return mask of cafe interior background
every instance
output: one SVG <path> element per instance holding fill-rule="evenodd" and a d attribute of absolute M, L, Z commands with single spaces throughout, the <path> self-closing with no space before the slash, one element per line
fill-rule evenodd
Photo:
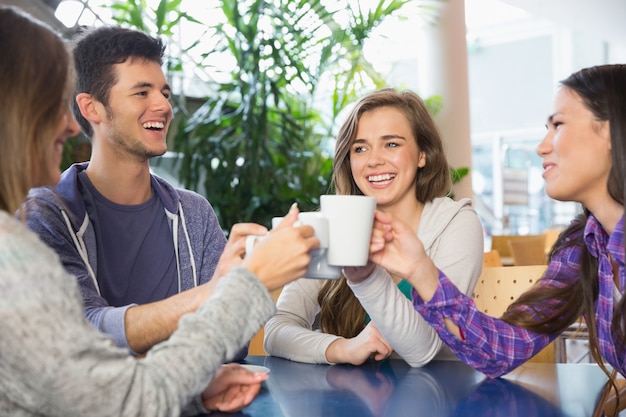
<path fill-rule="evenodd" d="M 444 106 L 435 117 L 443 135 L 451 167 L 469 167 L 469 175 L 454 186 L 454 197 L 471 197 L 484 225 L 486 251 L 491 247 L 490 236 L 503 234 L 522 235 L 565 226 L 580 208 L 574 203 L 558 203 L 544 195 L 541 160 L 534 151 L 545 131 L 545 121 L 558 81 L 577 70 L 592 65 L 626 62 L 626 31 L 622 23 L 626 17 L 626 2 L 621 0 L 446 0 L 442 1 L 418 1 L 401 9 L 397 16 L 385 20 L 367 39 L 363 52 L 390 85 L 411 88 L 424 97 L 440 95 Z M 62 32 L 76 25 L 91 25 L 111 22 L 110 0 L 0 0 L 0 4 L 17 4 Z M 153 168 L 158 174 L 178 183 L 174 152 L 169 152 Z M 190 13 L 205 13 L 211 3 L 181 0 Z M 424 19 L 423 9 L 414 5 L 431 6 L 440 11 L 434 19 Z M 190 30 L 176 35 L 180 39 L 198 36 Z M 197 82 L 198 75 L 191 73 L 183 84 Z M 322 146 L 332 153 L 333 142 L 330 138 Z M 359 1 L 359 5 L 366 8 L 371 1 Z M 158 1 L 146 1 L 156 7 Z"/>

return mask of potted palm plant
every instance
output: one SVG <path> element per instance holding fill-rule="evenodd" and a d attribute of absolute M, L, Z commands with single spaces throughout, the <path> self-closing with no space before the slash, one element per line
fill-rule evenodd
<path fill-rule="evenodd" d="M 172 148 L 178 155 L 177 168 L 180 182 L 186 187 L 200 191 L 211 201 L 223 227 L 227 230 L 236 222 L 253 221 L 269 225 L 272 217 L 282 213 L 296 200 L 304 211 L 319 207 L 319 196 L 328 192 L 332 171 L 331 140 L 338 114 L 365 90 L 385 86 L 385 80 L 363 56 L 363 46 L 375 27 L 391 16 L 398 15 L 411 0 L 380 0 L 367 9 L 358 2 L 330 2 L 318 0 L 247 1 L 227 0 L 216 1 L 214 11 L 221 17 L 204 24 L 200 18 L 181 11 L 181 0 L 161 0 L 156 8 L 150 9 L 143 0 L 115 3 L 119 23 L 168 35 L 183 19 L 206 25 L 216 43 L 202 54 L 204 65 L 211 65 L 219 57 L 228 56 L 232 65 L 218 82 L 206 81 L 206 97 L 194 98 L 199 105 L 192 107 L 188 98 L 177 97 L 177 117 L 171 131 Z M 171 56 L 168 69 L 179 70 L 182 60 Z M 417 4 L 427 13 L 436 10 Z M 201 43 L 194 43 L 193 48 L 202 47 Z"/>

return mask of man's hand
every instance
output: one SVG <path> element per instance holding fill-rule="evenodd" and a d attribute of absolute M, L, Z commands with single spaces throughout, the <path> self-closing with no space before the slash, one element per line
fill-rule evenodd
<path fill-rule="evenodd" d="M 326 357 L 329 362 L 334 363 L 349 363 L 353 365 L 360 365 L 370 358 L 379 361 L 384 359 L 391 355 L 393 350 L 390 345 L 384 338 L 374 324 L 370 322 L 356 337 L 348 339 L 342 338 L 336 340 L 329 345 L 326 352 Z"/>
<path fill-rule="evenodd" d="M 250 372 L 238 364 L 233 363 L 224 365 L 218 370 L 214 378 L 202 394 L 202 401 L 205 408 L 211 411 L 232 412 L 236 412 L 249 405 L 259 392 L 262 382 L 268 379 L 269 375 L 261 373 L 254 373 Z"/>

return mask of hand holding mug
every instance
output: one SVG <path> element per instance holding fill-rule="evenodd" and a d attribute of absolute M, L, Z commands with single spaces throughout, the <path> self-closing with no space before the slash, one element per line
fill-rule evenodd
<path fill-rule="evenodd" d="M 322 195 L 320 199 L 321 203 L 321 211 L 299 213 L 297 222 L 292 222 L 289 226 L 311 226 L 320 242 L 319 246 L 309 253 L 311 260 L 303 277 L 319 279 L 337 279 L 341 277 L 341 268 L 348 266 L 360 267 L 365 266 L 373 269 L 373 265 L 368 265 L 368 257 L 369 241 L 372 228 L 376 202 L 375 198 L 361 195 Z M 245 251 L 248 256 L 256 250 L 257 243 L 263 241 L 267 235 L 263 234 L 256 235 L 251 234 L 245 238 Z M 286 227 L 285 219 L 276 216 L 272 221 L 274 229 Z"/>
<path fill-rule="evenodd" d="M 347 280 L 354 284 L 359 283 L 363 281 L 372 274 L 376 266 L 377 265 L 369 260 L 365 266 L 355 267 L 343 267 L 343 273 Z"/>
<path fill-rule="evenodd" d="M 431 299 L 438 285 L 438 270 L 426 252 L 422 243 L 410 227 L 390 214 L 376 211 L 374 224 L 370 246 L 370 260 L 387 270 L 390 274 L 402 277 L 408 281 L 418 292 L 425 302 Z"/>
<path fill-rule="evenodd" d="M 245 254 L 247 236 L 252 235 L 264 235 L 268 232 L 266 227 L 255 223 L 239 223 L 234 225 L 231 229 L 227 243 L 220 258 L 212 279 L 214 280 L 223 276 L 234 267 L 241 265 Z"/>
<path fill-rule="evenodd" d="M 320 244 L 319 248 L 315 249 L 310 252 L 311 260 L 304 277 L 318 279 L 337 279 L 341 277 L 341 267 L 328 264 L 329 238 L 329 226 L 328 219 L 320 212 L 299 212 L 297 225 L 310 225 L 314 230 L 315 236 L 320 240 Z M 276 217 L 272 219 L 273 228 L 282 223 L 283 217 Z"/>
<path fill-rule="evenodd" d="M 269 290 L 279 288 L 291 281 L 304 275 L 310 261 L 310 251 L 319 247 L 320 243 L 319 239 L 315 237 L 313 228 L 308 225 L 293 227 L 298 218 L 299 211 L 295 203 L 279 226 L 274 229 L 262 239 L 258 239 L 253 251 L 246 256 L 243 262 L 243 266 L 252 271 Z"/>

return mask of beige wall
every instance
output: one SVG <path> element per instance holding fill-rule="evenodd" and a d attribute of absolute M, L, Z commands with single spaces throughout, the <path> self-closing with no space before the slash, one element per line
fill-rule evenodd
<path fill-rule="evenodd" d="M 423 26 L 417 46 L 420 55 L 417 63 L 418 89 L 425 97 L 439 94 L 442 98 L 443 107 L 436 117 L 437 124 L 442 134 L 449 162 L 452 167 L 469 167 L 471 172 L 471 147 L 467 55 L 464 0 L 448 0 L 438 4 L 440 11 L 438 19 L 432 24 L 428 24 Z M 454 187 L 455 198 L 472 198 L 471 174 Z"/>

